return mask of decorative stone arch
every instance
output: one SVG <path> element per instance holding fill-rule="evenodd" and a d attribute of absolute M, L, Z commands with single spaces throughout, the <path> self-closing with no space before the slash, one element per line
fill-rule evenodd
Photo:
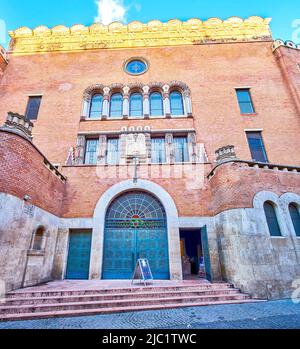
<path fill-rule="evenodd" d="M 110 94 L 109 92 L 110 98 L 113 94 L 118 93 L 122 93 L 120 94 L 124 95 L 123 87 L 124 89 L 125 85 L 121 83 L 114 83 L 109 86 L 110 92 Z"/>
<path fill-rule="evenodd" d="M 130 110 L 131 96 L 134 94 L 140 94 L 142 99 L 142 112 L 141 116 L 144 116 L 145 105 L 144 100 L 145 100 L 144 85 L 141 83 L 140 83 L 136 82 L 138 83 L 133 83 L 128 85 L 127 87 L 128 91 L 127 94 L 128 102 L 128 108 L 127 115 L 130 116 Z M 126 101 L 124 104 L 124 108 L 126 108 L 127 106 Z M 126 115 L 126 109 L 124 114 Z M 148 110 L 147 106 L 146 109 Z"/>
<path fill-rule="evenodd" d="M 285 220 L 285 216 L 282 208 L 281 201 L 278 195 L 272 192 L 268 191 L 262 191 L 257 193 L 254 197 L 253 202 L 253 207 L 256 209 L 260 209 L 264 216 L 265 217 L 264 207 L 264 203 L 267 201 L 273 203 L 276 214 L 282 237 L 284 237 L 288 235 L 287 230 L 287 228 Z M 268 224 L 266 219 L 264 219 L 265 223 L 265 231 L 269 232 Z"/>
<path fill-rule="evenodd" d="M 138 83 L 132 83 L 128 85 L 129 89 L 129 95 L 133 94 L 134 93 L 141 93 L 143 96 L 144 92 L 144 89 L 143 91 L 144 85 L 145 84 L 140 83 L 136 82 Z"/>
<path fill-rule="evenodd" d="M 148 84 L 149 88 L 149 95 L 153 92 L 160 92 L 163 96 L 163 89 L 164 83 L 160 82 L 151 82 Z"/>
<path fill-rule="evenodd" d="M 180 246 L 179 225 L 178 212 L 175 204 L 171 196 L 167 191 L 157 184 L 147 180 L 138 180 L 137 184 L 131 180 L 127 180 L 116 184 L 110 188 L 102 195 L 97 204 L 94 212 L 93 221 L 93 232 L 90 269 L 90 279 L 99 279 L 102 274 L 103 253 L 104 239 L 104 233 L 106 213 L 109 206 L 115 198 L 128 191 L 137 190 L 147 192 L 156 197 L 162 204 L 165 210 L 167 218 L 168 238 L 169 260 L 170 277 L 174 280 L 182 279 L 182 272 Z"/>
<path fill-rule="evenodd" d="M 300 215 L 300 195 L 293 193 L 288 192 L 281 195 L 280 199 L 285 220 L 288 230 L 289 234 L 292 236 L 296 236 L 296 234 L 293 222 L 290 214 L 289 207 L 290 204 L 295 203 L 297 206 Z"/>
<path fill-rule="evenodd" d="M 174 80 L 175 81 L 172 81 L 168 84 L 170 88 L 170 92 L 174 91 L 175 90 L 179 90 L 177 91 L 181 92 L 184 96 L 185 94 L 190 95 L 190 90 L 188 86 L 184 83 L 183 82 Z"/>
<path fill-rule="evenodd" d="M 105 86 L 101 84 L 95 84 L 90 86 L 84 91 L 83 98 L 85 100 L 90 101 L 92 97 L 94 94 L 99 93 L 104 94 L 104 90 L 103 90 Z"/>

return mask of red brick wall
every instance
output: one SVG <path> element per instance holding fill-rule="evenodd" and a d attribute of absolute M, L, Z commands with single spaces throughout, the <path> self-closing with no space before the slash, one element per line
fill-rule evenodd
<path fill-rule="evenodd" d="M 224 164 L 216 169 L 214 176 L 208 182 L 207 177 L 210 165 L 198 165 L 192 168 L 188 166 L 181 177 L 179 171 L 175 176 L 175 167 L 170 165 L 172 178 L 150 178 L 142 173 L 146 170 L 157 166 L 143 166 L 140 170 L 140 178 L 148 179 L 162 186 L 171 196 L 175 202 L 180 216 L 213 216 L 225 210 L 229 209 L 253 207 L 253 199 L 256 193 L 263 190 L 269 190 L 280 195 L 285 192 L 291 192 L 300 194 L 300 173 L 293 173 L 280 171 L 250 168 L 246 165 L 237 163 Z M 80 167 L 65 167 L 64 172 L 68 178 L 63 217 L 92 217 L 97 203 L 101 196 L 113 185 L 121 181 L 132 178 L 129 174 L 128 178 L 114 178 L 114 166 L 99 167 L 97 171 L 95 166 L 82 166 Z M 196 181 L 203 178 L 203 185 Z"/>
<path fill-rule="evenodd" d="M 248 167 L 247 165 L 240 163 L 231 163 L 227 164 L 224 164 L 217 168 L 213 177 L 210 179 L 209 184 L 211 191 L 211 198 L 210 207 L 213 208 L 214 214 L 217 214 L 225 210 L 239 208 L 249 208 L 253 207 L 253 199 L 256 193 L 264 190 L 273 192 L 280 195 L 286 192 L 292 192 L 300 195 L 300 173 L 294 173 L 275 170 Z"/>
<path fill-rule="evenodd" d="M 7 65 L 7 62 L 6 61 L 0 53 L 0 81 L 4 73 L 4 71 Z M 1 46 L 0 48 L 1 50 Z"/>
<path fill-rule="evenodd" d="M 29 203 L 39 207 L 55 215 L 59 216 L 61 213 L 65 184 L 48 169 L 44 163 L 44 158 L 33 146 L 30 142 L 19 136 L 8 132 L 0 131 L 0 192 L 7 193 L 23 199 L 25 195 L 29 195 L 32 199 Z"/>
<path fill-rule="evenodd" d="M 207 214 L 207 198 L 210 194 L 207 185 L 203 187 L 205 176 L 210 170 L 210 165 L 170 166 L 166 165 L 162 166 L 157 166 L 148 165 L 139 167 L 139 178 L 148 180 L 156 183 L 163 187 L 172 197 L 176 205 L 180 215 L 190 216 L 203 215 Z M 133 167 L 124 177 L 124 172 L 119 172 L 125 170 L 126 166 L 113 167 L 115 166 L 101 166 L 96 170 L 96 166 L 82 166 L 78 167 L 65 167 L 63 171 L 67 177 L 66 194 L 64 204 L 64 217 L 92 217 L 97 203 L 100 198 L 111 186 L 122 181 L 133 178 Z M 115 172 L 116 167 L 119 171 Z"/>
<path fill-rule="evenodd" d="M 274 53 L 275 56 L 281 69 L 282 75 L 286 84 L 290 91 L 298 110 L 298 116 L 300 113 L 300 50 L 287 47 L 288 46 L 280 46 Z"/>
<path fill-rule="evenodd" d="M 197 132 L 197 141 L 205 143 L 210 160 L 214 160 L 214 151 L 220 147 L 229 144 L 234 144 L 239 158 L 250 159 L 250 154 L 244 129 L 263 129 L 263 137 L 270 162 L 291 165 L 300 165 L 299 153 L 287 149 L 300 149 L 300 127 L 299 118 L 291 95 L 282 76 L 280 69 L 271 48 L 273 42 L 254 42 L 252 43 L 215 44 L 173 47 L 99 50 L 68 53 L 55 53 L 18 56 L 12 55 L 0 87 L 0 117 L 4 118 L 8 109 L 23 114 L 26 108 L 28 94 L 42 93 L 43 97 L 39 118 L 35 124 L 34 135 L 34 142 L 52 162 L 64 164 L 70 146 L 75 144 L 78 131 L 95 130 L 118 130 L 123 126 L 128 126 L 133 123 L 148 125 L 154 128 L 185 128 L 193 126 Z M 83 92 L 89 86 L 96 83 L 107 85 L 118 82 L 128 84 L 138 81 L 146 84 L 152 81 L 168 82 L 172 80 L 179 80 L 184 82 L 190 87 L 195 120 L 138 121 L 98 122 L 79 122 L 80 118 Z M 257 115 L 245 116 L 240 115 L 234 88 L 250 86 Z M 136 77 L 126 74 L 122 67 L 125 60 L 135 56 L 145 57 L 150 63 L 150 68 L 146 74 Z"/>

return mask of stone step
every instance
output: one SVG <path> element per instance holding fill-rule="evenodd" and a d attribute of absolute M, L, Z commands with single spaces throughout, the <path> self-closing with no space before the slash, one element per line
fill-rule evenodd
<path fill-rule="evenodd" d="M 201 303 L 227 301 L 247 300 L 251 297 L 247 295 L 239 293 L 235 294 L 222 294 L 206 296 L 177 297 L 142 299 L 104 301 L 60 303 L 50 304 L 18 305 L 20 306 L 0 306 L 0 315 L 24 313 L 51 312 L 70 310 L 81 310 L 105 308 L 116 308 L 136 306 L 143 308 L 144 306 L 155 305 L 179 304 L 186 303 Z"/>
<path fill-rule="evenodd" d="M 239 291 L 233 288 L 221 288 L 219 289 L 191 290 L 168 291 L 160 292 L 146 292 L 122 293 L 100 294 L 95 293 L 93 294 L 81 295 L 75 294 L 64 296 L 28 297 L 23 297 L 21 293 L 21 295 L 14 295 L 17 297 L 7 299 L 3 306 L 33 305 L 38 304 L 46 304 L 80 302 L 101 301 L 120 300 L 125 299 L 129 300 L 132 299 L 149 298 L 154 297 L 158 298 L 173 297 L 178 297 L 183 296 L 187 297 L 196 296 L 206 296 L 224 294 L 222 295 L 229 294 L 234 295 L 239 293 Z"/>
<path fill-rule="evenodd" d="M 23 289 L 19 291 L 15 291 L 11 292 L 6 295 L 7 298 L 15 298 L 21 296 L 22 298 L 29 297 L 37 297 L 60 296 L 84 295 L 105 294 L 130 293 L 141 292 L 147 290 L 147 292 L 179 291 L 183 290 L 190 291 L 199 290 L 197 291 L 206 290 L 217 290 L 221 288 L 223 289 L 226 288 L 231 289 L 234 287 L 230 284 L 226 283 L 218 283 L 212 284 L 208 283 L 206 284 L 177 285 L 175 286 L 137 286 L 122 288 L 86 289 L 63 289 L 59 290 L 55 289 L 51 290 L 52 289 Z"/>
<path fill-rule="evenodd" d="M 70 317 L 89 316 L 105 314 L 126 312 L 145 311 L 164 309 L 171 309 L 181 307 L 195 307 L 216 305 L 227 304 L 239 304 L 246 303 L 263 302 L 259 300 L 245 299 L 240 299 L 236 300 L 230 300 L 198 302 L 190 303 L 191 302 L 174 303 L 151 305 L 140 306 L 114 307 L 90 309 L 71 310 L 67 310 L 43 312 L 10 314 L 0 315 L 0 321 L 15 321 L 28 320 L 41 319 L 63 317 Z"/>

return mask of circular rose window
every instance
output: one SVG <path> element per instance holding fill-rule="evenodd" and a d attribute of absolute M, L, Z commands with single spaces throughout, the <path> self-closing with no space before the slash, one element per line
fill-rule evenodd
<path fill-rule="evenodd" d="M 131 59 L 125 63 L 125 70 L 128 74 L 135 75 L 140 75 L 144 73 L 148 70 L 148 65 L 144 60 L 140 59 Z"/>

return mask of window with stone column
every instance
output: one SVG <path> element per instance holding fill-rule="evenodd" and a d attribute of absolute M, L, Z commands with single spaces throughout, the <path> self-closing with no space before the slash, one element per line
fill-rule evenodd
<path fill-rule="evenodd" d="M 152 131 L 150 126 L 140 127 L 129 127 L 123 126 L 120 131 L 113 131 L 108 134 L 92 135 L 79 135 L 77 139 L 77 144 L 75 152 L 75 165 L 123 165 L 132 162 L 137 153 L 141 163 L 156 163 L 160 164 L 167 163 L 171 164 L 178 163 L 204 163 L 208 162 L 207 156 L 204 144 L 197 144 L 195 131 L 177 132 Z"/>
<path fill-rule="evenodd" d="M 97 120 L 137 118 L 144 118 L 167 117 L 165 118 L 175 117 L 192 116 L 192 109 L 190 91 L 186 84 L 178 81 L 174 81 L 169 83 L 165 83 L 157 82 L 144 85 L 140 83 L 127 85 L 116 83 L 109 86 L 104 86 L 100 84 L 96 84 L 91 86 L 84 91 L 81 120 Z"/>

